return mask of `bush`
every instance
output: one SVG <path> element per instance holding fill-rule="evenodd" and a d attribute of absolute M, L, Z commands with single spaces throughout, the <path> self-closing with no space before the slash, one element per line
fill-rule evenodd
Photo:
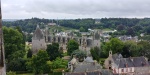
<path fill-rule="evenodd" d="M 16 75 L 16 72 L 9 71 L 8 73 L 7 71 L 7 75 Z"/>

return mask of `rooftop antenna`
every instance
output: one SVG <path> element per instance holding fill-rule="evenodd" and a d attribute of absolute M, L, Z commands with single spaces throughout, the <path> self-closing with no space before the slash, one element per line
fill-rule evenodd
<path fill-rule="evenodd" d="M 52 18 L 52 22 L 53 24 L 53 20 Z"/>
<path fill-rule="evenodd" d="M 59 26 L 58 16 L 57 19 L 57 26 Z"/>

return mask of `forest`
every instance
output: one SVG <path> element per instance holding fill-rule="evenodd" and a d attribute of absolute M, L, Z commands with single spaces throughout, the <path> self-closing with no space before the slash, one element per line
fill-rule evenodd
<path fill-rule="evenodd" d="M 59 20 L 53 19 L 44 19 L 36 18 L 32 18 L 30 19 L 26 19 L 14 21 L 4 21 L 2 22 L 4 26 L 11 27 L 19 26 L 24 32 L 26 32 L 30 33 L 34 31 L 36 27 L 36 25 L 40 25 L 41 28 L 45 28 L 45 25 L 49 24 L 47 23 L 51 23 L 53 22 L 58 24 L 58 25 L 70 28 L 77 29 L 81 29 L 85 32 L 88 31 L 88 28 L 93 29 L 106 29 L 106 28 L 114 30 L 114 29 L 118 30 L 118 32 L 114 34 L 121 35 L 134 35 L 132 36 L 139 35 L 141 33 L 150 34 L 150 18 L 141 18 L 143 19 L 139 18 L 108 18 L 94 19 L 90 18 L 80 19 L 57 19 Z M 97 20 L 101 22 L 99 23 L 95 23 L 96 20 L 97 22 Z"/>

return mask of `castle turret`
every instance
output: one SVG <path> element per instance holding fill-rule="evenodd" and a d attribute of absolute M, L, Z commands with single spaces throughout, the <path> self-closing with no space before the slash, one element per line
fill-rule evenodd
<path fill-rule="evenodd" d="M 32 38 L 32 54 L 36 54 L 39 50 L 45 50 L 46 49 L 46 45 L 44 35 L 40 28 L 39 29 L 39 25 L 38 24 Z"/>

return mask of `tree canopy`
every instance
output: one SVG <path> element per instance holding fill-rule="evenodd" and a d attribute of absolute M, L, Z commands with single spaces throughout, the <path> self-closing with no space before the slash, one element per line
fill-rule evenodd
<path fill-rule="evenodd" d="M 59 44 L 57 43 L 54 43 L 47 45 L 47 49 L 46 50 L 50 58 L 49 58 L 51 61 L 56 59 L 57 57 L 61 57 L 61 51 L 59 51 Z"/>
<path fill-rule="evenodd" d="M 102 56 L 107 57 L 110 50 L 112 50 L 113 54 L 117 53 L 121 53 L 124 46 L 124 43 L 120 40 L 116 38 L 112 38 L 109 42 L 104 43 L 102 46 L 102 50 L 101 55 L 104 55 Z"/>
<path fill-rule="evenodd" d="M 99 47 L 95 47 L 90 50 L 90 51 L 93 58 L 95 60 L 99 61 L 100 55 L 100 48 Z"/>
<path fill-rule="evenodd" d="M 67 51 L 68 55 L 71 55 L 73 51 L 77 50 L 79 48 L 79 44 L 74 40 L 69 40 L 69 42 L 67 44 Z"/>
<path fill-rule="evenodd" d="M 4 40 L 5 54 L 5 58 L 8 59 L 10 58 L 12 61 L 12 56 L 10 55 L 13 55 L 15 53 L 20 53 L 25 50 L 25 43 L 23 43 L 23 36 L 18 30 L 11 28 L 3 27 Z M 22 53 L 21 56 L 23 56 Z M 20 52 L 17 52 L 18 51 Z"/>
<path fill-rule="evenodd" d="M 29 66 L 31 70 L 36 74 L 41 74 L 46 73 L 47 69 L 46 71 L 47 68 L 50 72 L 50 69 L 48 68 L 50 68 L 47 63 L 49 61 L 49 57 L 46 51 L 44 50 L 38 50 L 40 51 L 36 54 L 38 55 L 33 55 L 31 59 L 27 64 L 28 64 L 28 68 Z"/>

